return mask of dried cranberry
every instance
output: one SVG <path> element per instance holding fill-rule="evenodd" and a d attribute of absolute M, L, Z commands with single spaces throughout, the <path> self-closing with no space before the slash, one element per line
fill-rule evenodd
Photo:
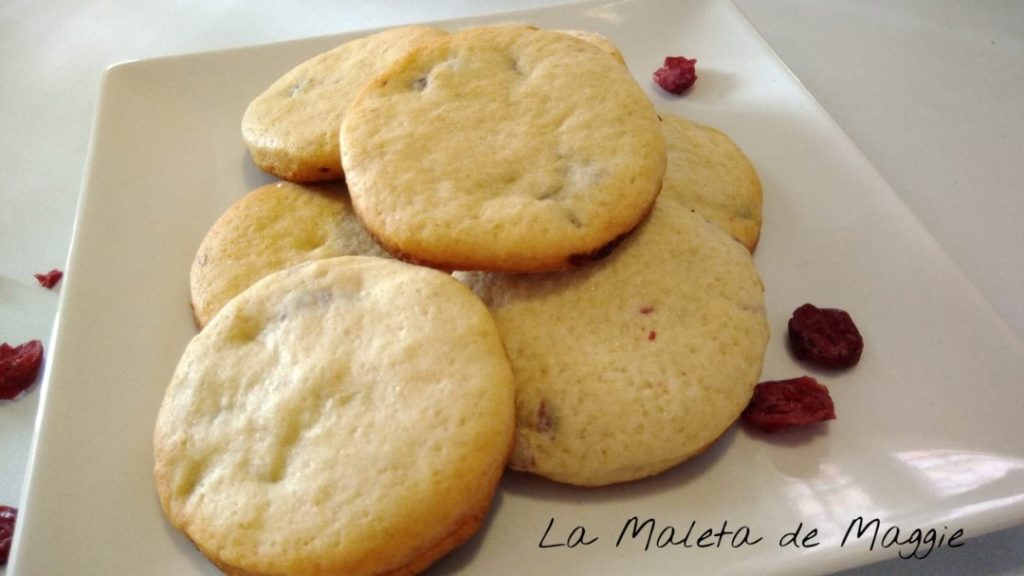
<path fill-rule="evenodd" d="M 863 349 L 863 338 L 849 314 L 842 310 L 831 308 L 818 308 L 811 304 L 805 304 L 795 310 L 788 324 L 788 331 L 791 348 L 798 359 L 826 368 L 848 368 L 858 363 Z"/>
<path fill-rule="evenodd" d="M 17 509 L 7 506 L 0 506 L 0 567 L 7 564 L 12 543 L 14 530 L 18 512 Z"/>
<path fill-rule="evenodd" d="M 692 86 L 698 78 L 695 69 L 696 59 L 690 59 L 681 56 L 677 57 L 670 56 L 665 58 L 663 66 L 654 73 L 654 79 L 657 84 L 667 91 L 674 94 L 681 94 Z"/>
<path fill-rule="evenodd" d="M 757 384 L 751 401 L 741 415 L 743 419 L 763 431 L 771 433 L 790 427 L 807 425 L 836 418 L 834 407 L 828 388 L 807 375 L 799 378 L 776 381 L 768 381 Z"/>
<path fill-rule="evenodd" d="M 45 274 L 35 274 L 34 276 L 40 285 L 48 289 L 51 289 L 62 279 L 63 273 L 60 269 L 54 269 Z"/>
<path fill-rule="evenodd" d="M 16 347 L 12 347 L 6 343 L 0 344 L 0 399 L 13 399 L 30 386 L 35 380 L 42 362 L 43 348 L 41 342 L 36 339 Z"/>

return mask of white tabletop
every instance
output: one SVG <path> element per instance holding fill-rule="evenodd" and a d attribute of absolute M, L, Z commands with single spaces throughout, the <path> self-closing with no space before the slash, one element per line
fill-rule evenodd
<path fill-rule="evenodd" d="M 1024 3 L 1011 0 L 964 3 L 953 0 L 835 0 L 735 0 L 737 4 L 788 66 L 828 111 L 1019 336 L 1024 334 L 1024 159 Z M 35 338 L 47 343 L 57 312 L 60 290 L 41 290 L 32 274 L 63 267 L 67 258 L 101 75 L 114 62 L 239 46 L 398 24 L 558 4 L 561 0 L 445 0 L 432 3 L 396 0 L 334 2 L 317 0 L 298 6 L 268 0 L 149 3 L 87 0 L 9 1 L 0 4 L 0 245 L 0 341 L 16 344 Z M 925 561 L 892 561 L 843 574 L 1024 574 L 1024 526 L 974 538 L 963 548 L 939 550 Z M 37 387 L 15 401 L 0 403 L 0 504 L 19 504 L 41 390 Z"/>

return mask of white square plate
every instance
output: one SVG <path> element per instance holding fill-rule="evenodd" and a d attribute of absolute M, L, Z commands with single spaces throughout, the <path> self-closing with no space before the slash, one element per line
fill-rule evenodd
<path fill-rule="evenodd" d="M 583 4 L 447 23 L 448 27 L 514 20 L 546 27 L 590 29 L 605 34 L 620 47 L 632 71 L 660 110 L 683 114 L 726 131 L 744 148 L 764 180 L 765 222 L 756 261 L 763 275 L 772 330 L 763 379 L 780 379 L 811 373 L 831 387 L 839 420 L 808 429 L 768 437 L 737 425 L 706 454 L 656 478 L 603 489 L 574 489 L 519 475 L 506 476 L 489 522 L 474 541 L 436 565 L 434 573 L 496 574 L 676 574 L 813 574 L 929 550 L 928 542 L 885 546 L 884 533 L 906 540 L 932 531 L 944 544 L 1024 522 L 1024 444 L 1017 433 L 1024 410 L 1024 347 L 868 163 L 735 8 L 725 0 L 641 0 Z M 246 104 L 276 77 L 297 63 L 352 36 L 348 35 L 122 64 L 105 76 L 27 487 L 9 574 L 20 576 L 64 574 L 216 574 L 216 570 L 163 521 L 151 479 L 151 431 L 163 391 L 184 346 L 195 332 L 189 308 L 188 271 L 193 254 L 209 226 L 236 199 L 269 179 L 252 165 L 238 133 Z M 842 373 L 816 371 L 795 362 L 785 346 L 785 325 L 791 310 L 805 302 L 848 309 L 863 331 L 867 347 L 859 367 Z M 668 54 L 697 58 L 700 80 L 684 97 L 668 96 L 651 83 L 651 74 Z M 857 518 L 879 520 L 878 539 L 843 535 Z M 654 526 L 654 541 L 645 550 L 645 536 L 620 535 L 632 516 Z M 815 529 L 814 547 L 779 546 L 780 537 L 800 526 L 802 538 Z M 692 523 L 694 530 L 688 543 L 658 547 L 657 534 L 681 540 Z M 584 534 L 590 545 L 553 546 Z M 724 529 L 736 532 L 701 541 L 700 533 Z"/>

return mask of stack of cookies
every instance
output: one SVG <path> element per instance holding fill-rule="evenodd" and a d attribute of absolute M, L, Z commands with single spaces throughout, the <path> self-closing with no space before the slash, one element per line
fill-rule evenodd
<path fill-rule="evenodd" d="M 191 272 L 192 308 L 200 332 L 187 347 L 165 395 L 154 433 L 156 485 L 165 514 L 211 561 L 228 574 L 415 574 L 475 534 L 485 517 L 506 467 L 583 487 L 625 482 L 657 474 L 705 450 L 738 419 L 759 377 L 768 335 L 761 282 L 751 257 L 761 230 L 761 186 L 751 164 L 726 134 L 677 116 L 657 113 L 611 41 L 594 33 L 512 26 L 472 28 L 454 33 L 413 25 L 359 38 L 296 66 L 251 103 L 242 120 L 242 134 L 258 167 L 283 180 L 248 193 L 215 223 L 199 248 Z"/>

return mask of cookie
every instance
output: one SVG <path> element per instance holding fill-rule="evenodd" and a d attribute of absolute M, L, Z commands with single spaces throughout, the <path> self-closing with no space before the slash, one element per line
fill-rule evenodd
<path fill-rule="evenodd" d="M 562 29 L 557 31 L 571 35 L 589 42 L 595 45 L 611 55 L 622 64 L 626 65 L 625 59 L 618 47 L 607 37 L 599 33 L 587 30 L 571 29 Z"/>
<path fill-rule="evenodd" d="M 732 425 L 748 402 L 761 371 L 769 330 L 766 322 L 762 284 L 748 251 L 725 232 L 675 202 L 659 199 L 649 218 L 607 258 L 576 270 L 539 274 L 458 273 L 489 306 L 504 340 L 516 380 L 517 414 L 516 444 L 509 467 L 573 485 L 596 486 L 633 480 L 656 474 L 704 451 Z"/>
<path fill-rule="evenodd" d="M 679 202 L 723 228 L 752 252 L 758 244 L 762 221 L 762 186 L 754 167 L 738 145 L 725 133 L 715 128 L 697 123 L 676 115 L 661 113 L 668 161 L 661 197 Z"/>
<path fill-rule="evenodd" d="M 300 64 L 286 73 L 249 104 L 242 119 L 242 135 L 254 162 L 263 170 L 280 178 L 296 182 L 315 182 L 339 179 L 343 177 L 338 146 L 338 130 L 347 107 L 364 84 L 394 60 L 424 40 L 446 34 L 443 30 L 425 26 L 406 26 L 387 30 L 347 42 Z"/>
<path fill-rule="evenodd" d="M 353 213 L 346 189 L 342 183 L 330 183 L 303 185 L 286 182 L 279 182 L 253 190 L 229 208 L 210 229 L 201 244 L 191 267 L 190 286 L 192 308 L 197 325 L 203 327 L 232 298 L 268 274 L 305 261 L 345 255 L 386 256 L 385 252 L 374 242 Z"/>
<path fill-rule="evenodd" d="M 489 311 L 465 286 L 441 272 L 386 258 L 342 257 L 306 263 L 268 276 L 232 300 L 188 345 L 174 373 L 158 415 L 154 435 L 154 478 L 165 517 L 225 573 L 271 575 L 414 574 L 472 536 L 485 518 L 511 448 L 514 422 L 514 388 L 508 361 Z"/>
<path fill-rule="evenodd" d="M 622 64 L 594 44 L 559 32 L 520 27 L 486 27 L 466 30 L 422 44 L 377 77 L 359 94 L 347 112 L 341 130 L 342 160 L 355 210 L 373 236 L 392 254 L 410 261 L 451 270 L 534 271 L 561 269 L 595 256 L 629 232 L 645 217 L 659 191 L 665 168 L 664 141 L 654 107 Z"/>

